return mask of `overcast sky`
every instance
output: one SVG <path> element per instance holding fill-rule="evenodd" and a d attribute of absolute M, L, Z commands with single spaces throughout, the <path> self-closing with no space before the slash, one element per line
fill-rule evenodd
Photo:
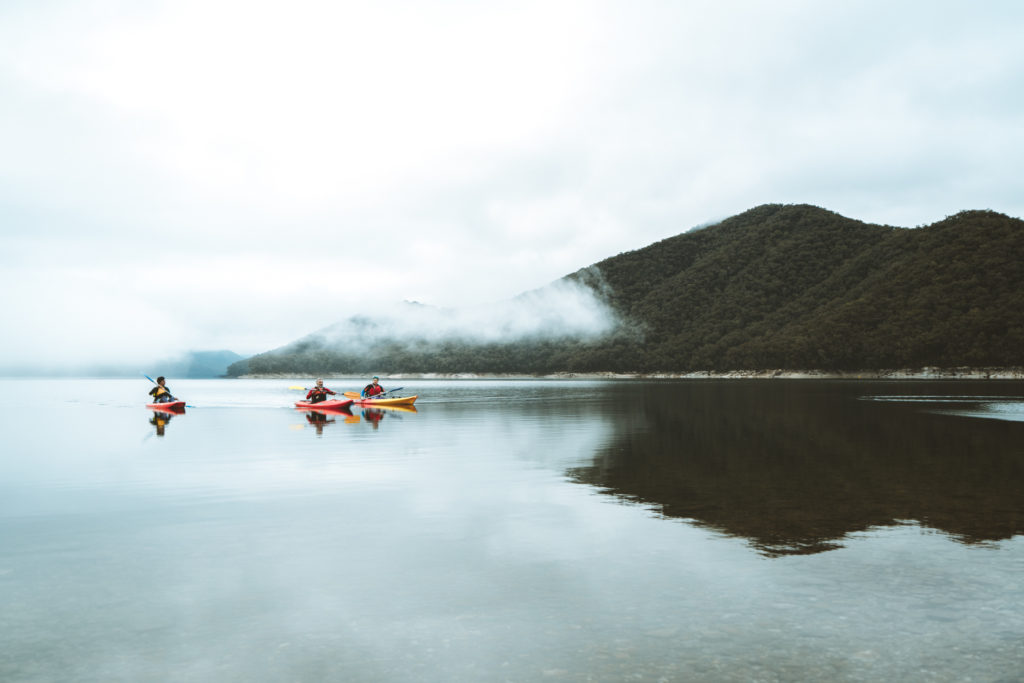
<path fill-rule="evenodd" d="M 4 291 L 0 368 L 40 363 L 69 365 L 105 360 L 142 361 L 178 349 L 231 349 L 246 355 L 278 346 L 355 313 L 407 299 L 444 307 L 480 306 L 539 287 L 591 263 L 765 203 L 812 203 L 864 221 L 914 227 L 968 208 L 1024 215 L 1024 2 L 625 1 L 621 2 L 373 2 L 221 0 L 4 0 L 0 5 L 0 285 Z"/>

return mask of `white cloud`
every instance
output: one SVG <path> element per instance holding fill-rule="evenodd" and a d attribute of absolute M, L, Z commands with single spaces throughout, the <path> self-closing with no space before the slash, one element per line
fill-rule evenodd
<path fill-rule="evenodd" d="M 275 346 L 373 305 L 410 299 L 445 307 L 477 307 L 527 291 L 604 258 L 767 202 L 808 202 L 871 222 L 918 226 L 971 207 L 1024 215 L 1019 186 L 1024 145 L 1019 113 L 1024 105 L 1024 7 L 1014 3 L 881 3 L 827 6 L 807 1 L 714 3 L 527 2 L 505 7 L 463 2 L 412 3 L 242 2 L 131 2 L 5 2 L 0 15 L 0 279 L 20 295 L 5 297 L 0 314 L 14 322 L 0 350 L 10 359 L 133 352 L 144 343 L 134 330 L 141 305 L 149 322 L 173 330 L 162 341 L 190 348 L 227 347 L 247 353 Z M 62 319 L 105 322 L 84 334 L 82 345 L 60 344 Z M 175 279 L 174 295 L 154 296 L 149 283 L 159 277 Z"/>
<path fill-rule="evenodd" d="M 313 339 L 349 349 L 364 349 L 382 341 L 407 343 L 414 347 L 424 342 L 459 341 L 474 343 L 490 343 L 543 338 L 574 337 L 584 339 L 593 338 L 612 331 L 620 322 L 598 293 L 586 286 L 560 280 L 542 288 L 525 293 L 510 300 L 482 306 L 468 306 L 455 309 L 442 309 L 409 302 L 399 305 L 379 306 L 333 325 L 312 335 Z"/>

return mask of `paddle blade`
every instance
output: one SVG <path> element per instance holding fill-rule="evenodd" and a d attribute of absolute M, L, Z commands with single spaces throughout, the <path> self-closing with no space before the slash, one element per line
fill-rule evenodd
<path fill-rule="evenodd" d="M 294 385 L 293 385 L 288 388 L 291 390 L 305 390 L 305 387 Z"/>
<path fill-rule="evenodd" d="M 349 392 L 343 392 L 343 394 L 346 398 L 357 399 L 361 398 L 360 394 L 357 392 L 347 391 Z"/>

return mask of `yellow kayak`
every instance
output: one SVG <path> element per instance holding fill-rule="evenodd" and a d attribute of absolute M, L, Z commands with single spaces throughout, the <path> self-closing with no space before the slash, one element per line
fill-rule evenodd
<path fill-rule="evenodd" d="M 415 395 L 414 396 L 389 398 L 367 398 L 355 400 L 354 403 L 358 405 L 369 406 L 411 406 L 419 396 Z"/>

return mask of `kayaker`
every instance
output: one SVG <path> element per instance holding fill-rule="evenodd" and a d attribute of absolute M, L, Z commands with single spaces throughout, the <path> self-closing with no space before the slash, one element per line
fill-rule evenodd
<path fill-rule="evenodd" d="M 361 398 L 369 398 L 386 393 L 384 389 L 379 383 L 379 377 L 374 375 L 370 384 L 367 385 L 362 391 Z"/>
<path fill-rule="evenodd" d="M 154 397 L 153 403 L 165 403 L 177 401 L 177 400 L 170 392 L 165 383 L 165 377 L 159 376 L 156 381 L 157 386 L 154 387 L 150 390 L 149 394 Z"/>
<path fill-rule="evenodd" d="M 314 387 L 310 389 L 306 396 L 307 400 L 312 403 L 316 403 L 321 402 L 327 399 L 327 394 L 335 395 L 337 393 L 325 387 L 322 379 L 317 379 Z"/>

